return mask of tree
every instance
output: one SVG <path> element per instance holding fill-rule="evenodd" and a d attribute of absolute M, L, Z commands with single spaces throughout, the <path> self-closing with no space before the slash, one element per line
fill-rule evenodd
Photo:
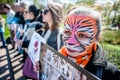
<path fill-rule="evenodd" d="M 0 0 L 0 3 L 5 3 L 12 4 L 13 2 L 13 0 Z"/>
<path fill-rule="evenodd" d="M 94 4 L 95 2 L 95 0 L 80 0 L 76 2 L 76 4 L 80 4 L 89 5 L 89 6 Z"/>
<path fill-rule="evenodd" d="M 117 26 L 115 25 L 120 21 L 118 21 L 116 16 L 118 12 L 119 13 L 120 13 L 120 9 L 119 11 L 120 5 L 120 0 L 115 2 L 114 1 L 113 9 L 111 10 L 115 11 L 114 16 L 112 20 L 112 22 L 113 26 Z"/>

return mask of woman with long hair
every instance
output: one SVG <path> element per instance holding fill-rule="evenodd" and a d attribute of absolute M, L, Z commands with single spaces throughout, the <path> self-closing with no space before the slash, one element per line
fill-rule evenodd
<path fill-rule="evenodd" d="M 43 22 L 45 22 L 45 31 L 43 35 L 43 36 L 46 40 L 48 45 L 55 49 L 55 50 L 59 50 L 60 48 L 63 44 L 62 39 L 61 41 L 62 37 L 61 36 L 63 35 L 59 35 L 60 31 L 59 26 L 60 28 L 60 23 L 62 22 L 63 18 L 63 9 L 61 5 L 57 3 L 48 3 L 48 4 L 44 9 L 42 14 L 43 18 Z"/>

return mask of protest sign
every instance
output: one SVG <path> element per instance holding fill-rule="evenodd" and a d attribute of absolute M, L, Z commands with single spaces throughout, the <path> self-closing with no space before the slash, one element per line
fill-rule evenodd
<path fill-rule="evenodd" d="M 42 78 L 39 80 L 100 80 L 100 79 L 89 72 L 83 68 L 78 65 L 74 62 L 68 58 L 62 55 L 58 52 L 49 46 L 43 43 L 41 43 L 40 58 L 40 63 L 41 67 L 40 74 L 39 78 Z"/>
<path fill-rule="evenodd" d="M 35 62 L 39 60 L 39 57 L 40 53 L 39 55 L 40 51 L 41 42 L 44 42 L 45 44 L 45 40 L 36 32 L 34 32 L 31 39 L 30 43 L 28 47 L 28 54 L 33 64 L 35 64 Z"/>

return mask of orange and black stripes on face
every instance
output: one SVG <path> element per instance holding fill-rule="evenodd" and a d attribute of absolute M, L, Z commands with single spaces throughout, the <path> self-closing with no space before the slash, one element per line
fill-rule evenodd
<path fill-rule="evenodd" d="M 79 49 L 81 49 L 80 46 L 86 48 L 86 47 L 91 45 L 94 41 L 96 37 L 97 32 L 96 21 L 96 20 L 88 16 L 73 15 L 69 16 L 68 16 L 65 21 L 64 24 L 65 25 L 64 30 L 63 38 L 65 42 L 65 44 L 69 45 L 73 44 L 71 45 L 79 45 Z M 84 50 L 83 48 L 82 50 Z"/>

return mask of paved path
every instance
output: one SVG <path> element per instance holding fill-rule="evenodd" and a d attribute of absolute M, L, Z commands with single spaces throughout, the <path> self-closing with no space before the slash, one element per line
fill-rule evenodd
<path fill-rule="evenodd" d="M 23 64 L 18 61 L 21 60 L 22 60 L 22 55 L 20 55 L 16 57 L 13 56 L 16 55 L 18 52 L 14 50 L 10 50 L 11 46 L 10 44 L 8 45 L 6 46 L 8 47 L 1 49 L 0 50 L 0 80 L 27 80 L 23 77 L 22 72 L 22 68 Z M 1 47 L 1 43 L 0 41 L 0 45 Z"/>

